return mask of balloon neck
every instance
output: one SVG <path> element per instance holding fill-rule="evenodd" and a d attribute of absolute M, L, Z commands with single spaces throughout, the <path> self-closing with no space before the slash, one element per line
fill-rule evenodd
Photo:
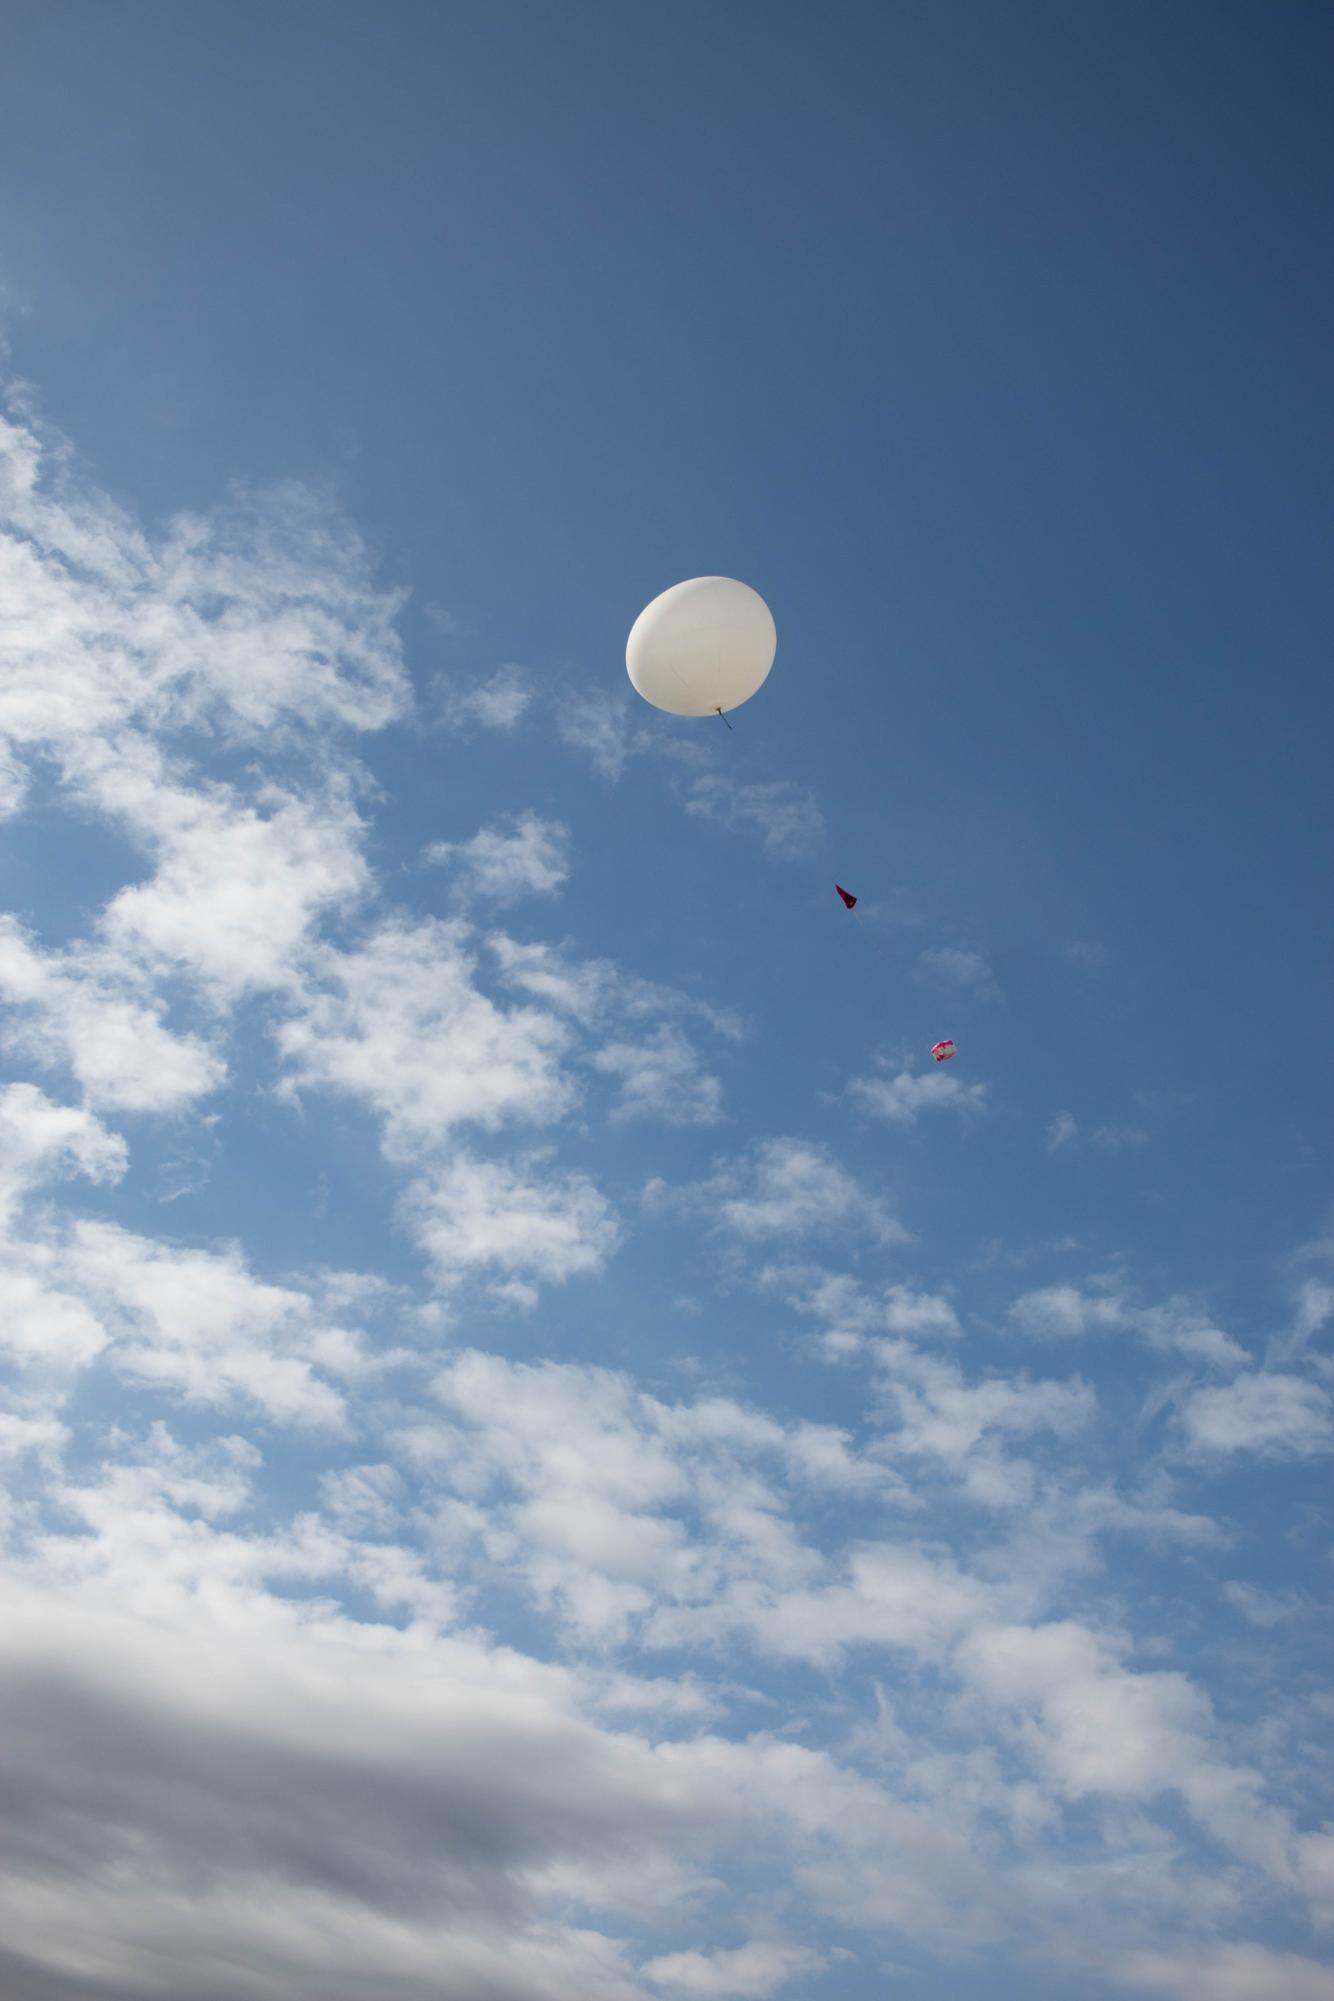
<path fill-rule="evenodd" d="M 731 732 L 733 727 L 728 720 L 722 708 L 718 707 L 715 711 L 724 723 L 726 728 Z"/>

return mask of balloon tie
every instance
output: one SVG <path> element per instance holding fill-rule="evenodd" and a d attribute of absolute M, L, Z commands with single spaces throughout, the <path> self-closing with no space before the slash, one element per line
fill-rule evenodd
<path fill-rule="evenodd" d="M 724 722 L 726 728 L 731 732 L 733 727 L 727 719 L 722 708 L 718 707 L 715 711 Z"/>

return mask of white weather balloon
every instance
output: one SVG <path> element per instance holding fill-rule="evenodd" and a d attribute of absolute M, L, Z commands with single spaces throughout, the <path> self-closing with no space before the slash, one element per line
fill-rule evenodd
<path fill-rule="evenodd" d="M 658 708 L 680 716 L 703 716 L 733 710 L 756 692 L 768 675 L 776 652 L 777 635 L 770 609 L 756 591 L 734 579 L 711 575 L 680 582 L 653 600 L 638 616 L 627 639 L 627 672 L 637 692 Z"/>

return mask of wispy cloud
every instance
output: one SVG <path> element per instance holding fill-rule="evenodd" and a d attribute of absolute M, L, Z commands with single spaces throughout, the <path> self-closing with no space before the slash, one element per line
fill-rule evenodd
<path fill-rule="evenodd" d="M 1295 1953 L 1274 1949 L 1260 1942 L 1210 1946 L 1189 1952 L 1151 1951 L 1126 1955 L 1115 1970 L 1124 1986 L 1144 1994 L 1172 1997 L 1177 2001 L 1262 2001 L 1334 2001 L 1334 1974 L 1327 1966 Z"/>
<path fill-rule="evenodd" d="M 722 1117 L 722 1086 L 718 1078 L 702 1069 L 698 1053 L 679 1028 L 670 1024 L 661 1024 L 652 1035 L 639 1041 L 617 1040 L 594 1053 L 592 1067 L 617 1080 L 619 1089 L 611 1117 L 621 1120 L 653 1116 L 669 1125 L 710 1125 Z"/>
<path fill-rule="evenodd" d="M 1209 1315 L 1187 1299 L 1177 1298 L 1155 1305 L 1143 1305 L 1115 1286 L 1056 1284 L 1024 1293 L 1010 1306 L 1010 1321 L 1025 1334 L 1043 1340 L 1077 1339 L 1100 1333 L 1131 1333 L 1161 1352 L 1173 1352 L 1217 1368 L 1238 1368 L 1250 1360 L 1247 1349 L 1213 1323 Z"/>
<path fill-rule="evenodd" d="M 924 1354 L 905 1341 L 880 1342 L 875 1352 L 881 1390 L 895 1414 L 895 1429 L 886 1435 L 881 1447 L 887 1454 L 934 1461 L 953 1472 L 967 1490 L 991 1506 L 1021 1505 L 1032 1499 L 1033 1471 L 1023 1462 L 1008 1457 L 1000 1447 L 1003 1439 L 1049 1432 L 1068 1440 L 1088 1428 L 1096 1413 L 1096 1394 L 1081 1380 L 1031 1382 L 1021 1378 L 968 1382 L 959 1363 L 938 1354 Z"/>
<path fill-rule="evenodd" d="M 755 1939 L 738 1948 L 705 1953 L 693 1950 L 665 1955 L 645 1961 L 640 1971 L 654 1986 L 687 1995 L 711 1997 L 716 2001 L 764 2001 L 798 1976 L 820 1972 L 829 1964 L 827 1956 L 810 1948 L 775 1940 Z"/>
<path fill-rule="evenodd" d="M 705 1182 L 670 1190 L 661 1180 L 651 1183 L 645 1195 L 651 1206 L 684 1206 L 710 1217 L 716 1227 L 744 1241 L 757 1242 L 781 1236 L 866 1234 L 883 1243 L 907 1241 L 907 1233 L 884 1199 L 867 1190 L 823 1145 L 785 1137 L 759 1142 L 745 1154 L 722 1164 Z"/>
<path fill-rule="evenodd" d="M 757 834 L 768 853 L 793 857 L 811 852 L 824 834 L 823 816 L 811 793 L 791 781 L 740 784 L 720 773 L 708 773 L 693 779 L 686 795 L 686 811 L 692 815 L 717 822 L 724 827 Z"/>
<path fill-rule="evenodd" d="M 459 896 L 503 906 L 527 896 L 557 894 L 569 876 L 570 831 L 562 823 L 546 820 L 528 810 L 503 823 L 481 829 L 469 840 L 462 843 L 435 842 L 425 851 L 426 862 L 452 866 Z"/>
<path fill-rule="evenodd" d="M 22 413 L 0 418 L 0 500 L 6 617 L 0 641 L 0 734 L 20 763 L 30 749 L 54 757 L 77 785 L 83 749 L 109 744 L 127 731 L 197 729 L 245 743 L 328 728 L 377 729 L 407 708 L 409 689 L 394 621 L 399 599 L 372 586 L 365 547 L 345 519 L 309 491 L 290 483 L 261 493 L 240 488 L 211 515 L 179 515 L 154 539 L 80 476 L 71 451 Z"/>
<path fill-rule="evenodd" d="M 441 720 L 450 728 L 464 728 L 470 725 L 504 733 L 514 730 L 521 721 L 536 697 L 537 679 L 526 669 L 513 663 L 499 667 L 492 675 L 461 685 L 454 680 L 442 679 L 438 685 Z"/>
<path fill-rule="evenodd" d="M 990 963 L 981 953 L 973 949 L 949 946 L 926 949 L 919 954 L 916 969 L 919 978 L 933 984 L 957 987 L 979 999 L 994 1000 L 1001 998 L 1001 991 Z"/>
<path fill-rule="evenodd" d="M 848 1087 L 849 1095 L 864 1110 L 889 1123 L 912 1126 L 923 1113 L 946 1110 L 967 1118 L 986 1110 L 987 1086 L 981 1082 L 966 1084 L 942 1067 L 927 1073 L 916 1073 L 906 1068 L 893 1075 L 876 1075 L 853 1079 Z"/>
<path fill-rule="evenodd" d="M 1197 1389 L 1181 1406 L 1181 1420 L 1190 1446 L 1199 1453 L 1225 1455 L 1244 1453 L 1259 1457 L 1301 1459 L 1334 1451 L 1334 1408 L 1328 1395 L 1316 1384 L 1290 1374 L 1262 1371 L 1241 1375 L 1227 1385 Z"/>
<path fill-rule="evenodd" d="M 1293 1591 L 1275 1593 L 1239 1580 L 1230 1580 L 1223 1586 L 1222 1597 L 1252 1625 L 1263 1631 L 1268 1631 L 1300 1616 L 1309 1607 L 1301 1595 Z"/>
<path fill-rule="evenodd" d="M 628 698 L 591 690 L 564 691 L 558 703 L 556 717 L 558 735 L 569 748 L 586 757 L 601 776 L 614 783 L 619 780 L 630 760 L 652 748 L 652 740 L 631 715 Z"/>

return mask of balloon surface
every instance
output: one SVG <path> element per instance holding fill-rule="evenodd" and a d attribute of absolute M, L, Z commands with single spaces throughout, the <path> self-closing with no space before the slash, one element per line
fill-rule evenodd
<path fill-rule="evenodd" d="M 657 597 L 639 614 L 628 636 L 626 656 L 628 676 L 638 693 L 655 706 L 675 715 L 700 716 L 732 710 L 755 693 L 768 675 L 776 652 L 777 635 L 770 609 L 756 591 L 735 579 L 713 576 L 682 581 Z"/>

